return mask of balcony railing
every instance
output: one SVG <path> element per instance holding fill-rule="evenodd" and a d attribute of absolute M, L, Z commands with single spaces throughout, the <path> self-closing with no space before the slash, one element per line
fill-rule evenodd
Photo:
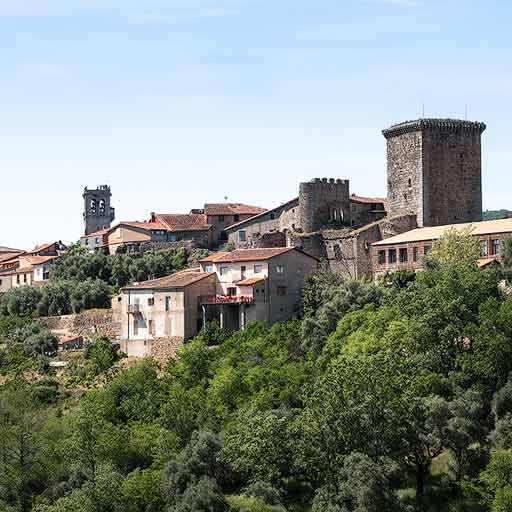
<path fill-rule="evenodd" d="M 246 304 L 251 303 L 255 300 L 253 296 L 242 296 L 238 295 L 234 296 L 220 295 L 215 295 L 211 296 L 202 296 L 200 299 L 201 304 Z"/>
<path fill-rule="evenodd" d="M 127 312 L 130 314 L 136 314 L 140 313 L 140 305 L 138 304 L 131 304 L 127 306 Z"/>

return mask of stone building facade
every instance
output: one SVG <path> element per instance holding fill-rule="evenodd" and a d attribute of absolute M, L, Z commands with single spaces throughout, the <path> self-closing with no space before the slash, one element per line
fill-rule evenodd
<path fill-rule="evenodd" d="M 477 221 L 481 220 L 482 212 L 481 151 L 481 135 L 486 127 L 484 123 L 447 119 L 422 119 L 394 125 L 382 132 L 387 141 L 388 215 L 392 216 L 413 213 L 417 216 L 418 226 L 430 226 Z"/>
<path fill-rule="evenodd" d="M 101 185 L 95 189 L 88 189 L 86 186 L 83 193 L 84 205 L 84 212 L 83 216 L 85 225 L 85 235 L 87 235 L 109 228 L 115 217 L 115 209 L 111 205 L 111 191 L 109 185 Z"/>

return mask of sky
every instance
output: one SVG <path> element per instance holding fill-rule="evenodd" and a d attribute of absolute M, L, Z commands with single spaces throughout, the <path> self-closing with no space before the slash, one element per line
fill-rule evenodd
<path fill-rule="evenodd" d="M 178 213 L 201 207 L 205 202 L 243 202 L 271 208 L 296 196 L 299 182 L 320 176 L 350 179 L 352 193 L 380 197 L 386 194 L 386 146 L 381 130 L 397 122 L 422 117 L 465 117 L 488 124 L 483 137 L 483 178 L 484 208 L 511 208 L 512 158 L 510 122 L 512 111 L 512 2 L 505 0 L 0 0 L 0 245 L 29 249 L 39 243 L 57 240 L 73 243 L 83 232 L 83 188 L 109 184 L 117 220 L 148 220 L 150 212 Z"/>

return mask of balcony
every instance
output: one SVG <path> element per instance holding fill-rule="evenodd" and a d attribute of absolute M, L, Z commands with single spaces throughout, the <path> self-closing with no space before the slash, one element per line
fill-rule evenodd
<path fill-rule="evenodd" d="M 139 314 L 140 312 L 140 305 L 138 304 L 131 304 L 127 306 L 127 310 L 128 314 Z"/>
<path fill-rule="evenodd" d="M 212 296 L 204 296 L 200 297 L 200 303 L 204 305 L 214 305 L 218 304 L 220 305 L 227 304 L 227 305 L 231 304 L 235 305 L 244 304 L 249 304 L 254 302 L 254 296 L 246 296 L 236 295 L 232 296 L 226 295 L 214 295 Z"/>

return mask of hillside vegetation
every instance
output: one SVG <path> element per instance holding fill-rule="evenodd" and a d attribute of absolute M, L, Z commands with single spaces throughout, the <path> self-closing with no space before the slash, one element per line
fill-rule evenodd
<path fill-rule="evenodd" d="M 347 282 L 325 271 L 309 278 L 304 293 L 304 317 L 271 327 L 253 323 L 244 332 L 226 333 L 213 324 L 181 349 L 179 359 L 161 367 L 149 359 L 124 370 L 106 339 L 94 337 L 83 355 L 61 375 L 48 368 L 46 348 L 53 345 L 48 333 L 33 328 L 30 319 L 10 315 L 1 317 L 0 386 L 0 510 L 50 512 L 236 512 L 308 512 L 454 511 L 495 512 L 512 510 L 512 299 L 501 291 L 495 270 L 479 270 L 463 257 L 449 261 L 433 262 L 425 273 L 389 276 L 386 287 L 358 281 Z"/>

